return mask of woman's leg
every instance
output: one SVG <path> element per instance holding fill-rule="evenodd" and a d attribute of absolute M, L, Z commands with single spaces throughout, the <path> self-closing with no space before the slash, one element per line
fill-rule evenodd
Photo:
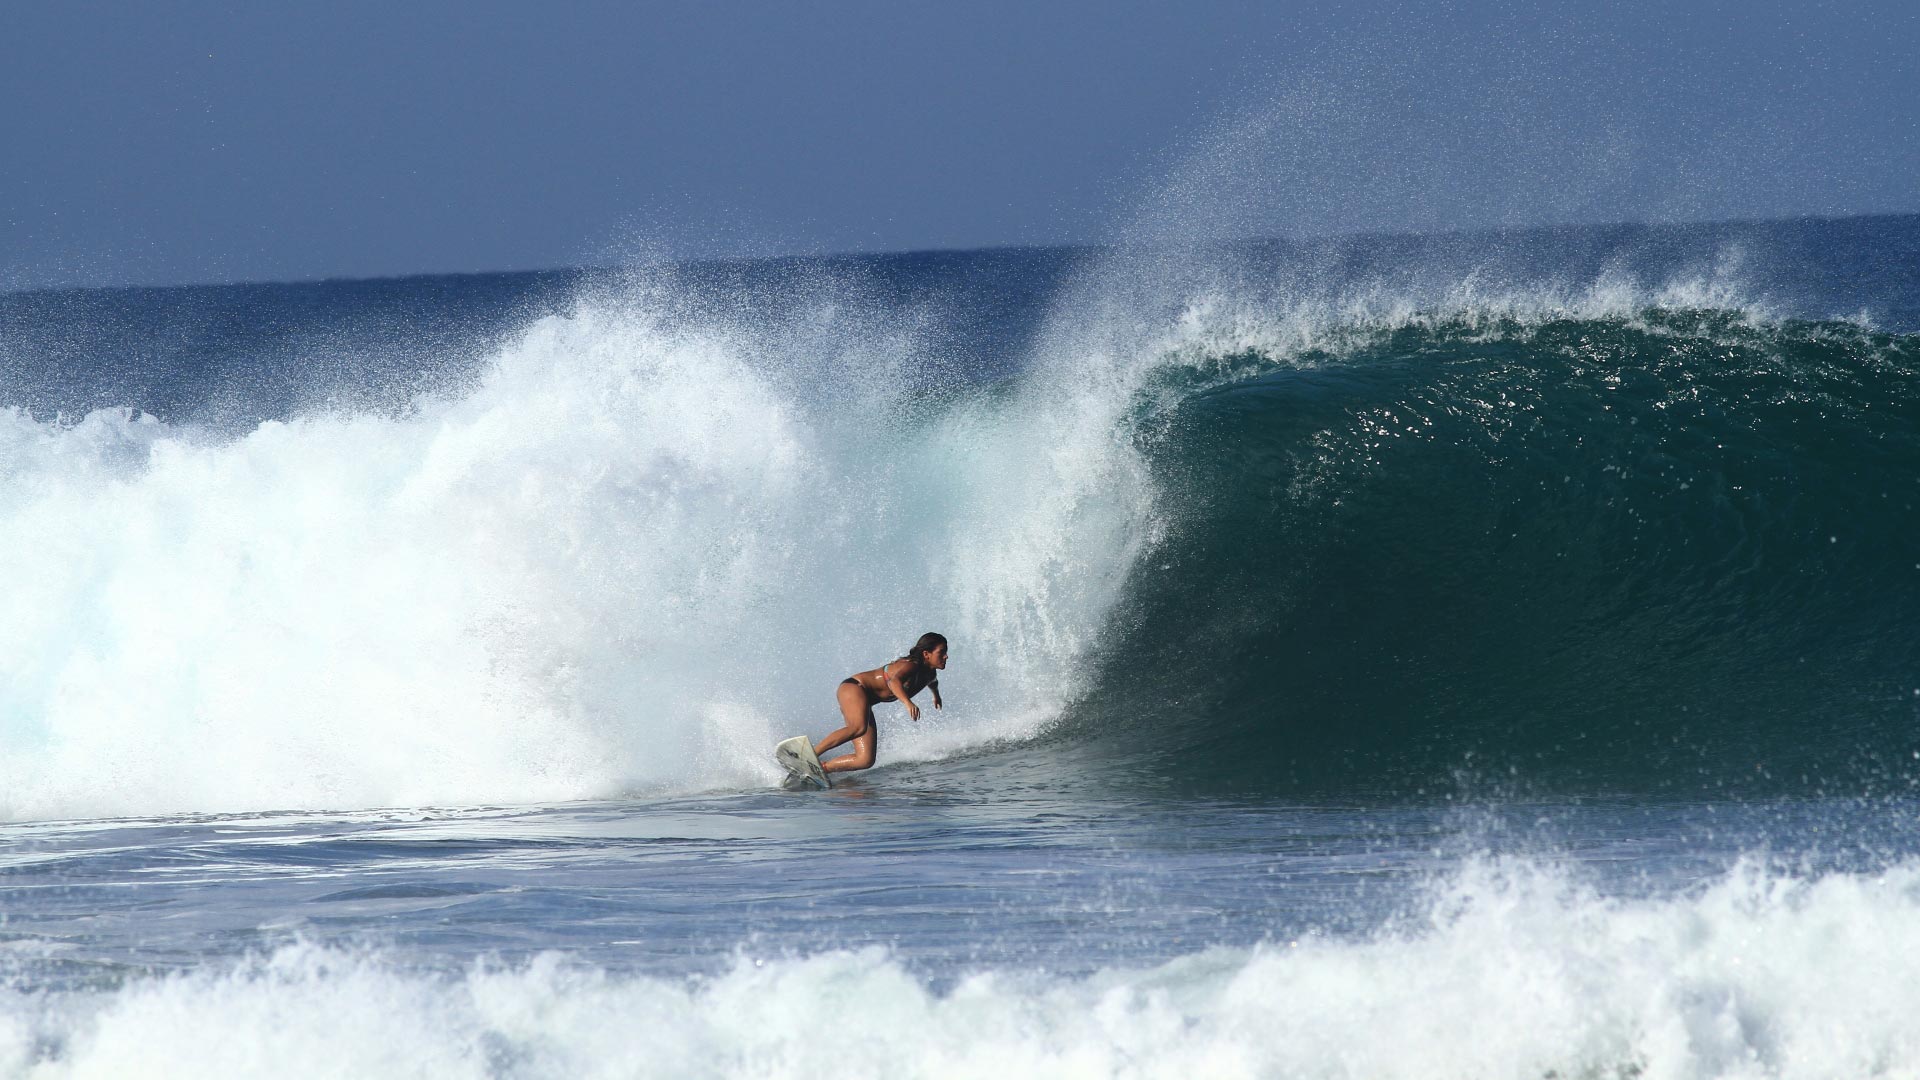
<path fill-rule="evenodd" d="M 853 753 L 822 764 L 826 772 L 847 771 L 872 767 L 877 748 L 876 727 L 866 691 L 856 683 L 842 682 L 836 696 L 843 715 L 843 727 L 824 738 L 815 747 L 816 756 L 823 756 L 830 750 L 850 741 L 854 744 Z"/>
<path fill-rule="evenodd" d="M 852 739 L 852 752 L 822 764 L 823 771 L 831 773 L 868 769 L 874 765 L 877 754 L 877 724 L 873 723 L 870 706 L 867 710 L 867 724 L 864 732 Z"/>

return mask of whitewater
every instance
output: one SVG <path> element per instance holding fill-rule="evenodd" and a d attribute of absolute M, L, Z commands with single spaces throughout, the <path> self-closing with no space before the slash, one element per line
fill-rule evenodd
<path fill-rule="evenodd" d="M 231 440 L 126 408 L 44 420 L 15 405 L 5 415 L 5 555 L 26 584 L 5 598 L 5 714 L 22 723 L 0 766 L 9 818 L 48 818 L 167 811 L 531 802 L 754 784 L 776 777 L 765 751 L 848 656 L 914 639 L 931 611 L 972 646 L 970 693 L 942 734 L 902 741 L 891 753 L 920 757 L 984 738 L 1029 736 L 1068 689 L 1024 686 L 1022 668 L 1070 669 L 1150 527 L 1125 451 L 1096 427 L 1118 393 L 1056 406 L 1058 377 L 1025 392 L 1037 405 L 918 420 L 892 355 L 812 357 L 807 345 L 697 324 L 664 327 L 645 290 L 536 321 L 488 362 L 467 394 L 410 403 L 403 415 L 326 414 L 267 421 Z"/>
<path fill-rule="evenodd" d="M 1920 636 L 1920 218 L 1902 217 L 1234 244 L 941 253 L 382 281 L 0 294 L 0 1076 L 805 1076 L 1798 1077 L 1920 1075 L 1911 982 L 1919 941 Z M 773 742 L 834 727 L 832 687 L 930 630 L 953 641 L 942 712 L 880 716 L 880 767 L 827 793 L 778 792 Z"/>

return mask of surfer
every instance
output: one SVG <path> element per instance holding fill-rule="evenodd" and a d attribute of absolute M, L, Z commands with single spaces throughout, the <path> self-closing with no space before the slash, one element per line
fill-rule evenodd
<path fill-rule="evenodd" d="M 943 708 L 938 682 L 938 672 L 946 667 L 949 651 L 947 640 L 938 633 L 929 632 L 922 635 L 904 656 L 847 678 L 838 686 L 837 697 L 845 725 L 820 741 L 814 749 L 817 757 L 851 740 L 853 748 L 851 753 L 821 764 L 828 773 L 866 769 L 874 766 L 877 749 L 877 731 L 872 706 L 879 702 L 901 701 L 911 719 L 917 722 L 921 713 L 911 698 L 923 688 L 931 689 L 934 709 Z"/>

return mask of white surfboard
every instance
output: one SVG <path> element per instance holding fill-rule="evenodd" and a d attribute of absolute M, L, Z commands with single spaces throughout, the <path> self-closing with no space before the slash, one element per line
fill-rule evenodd
<path fill-rule="evenodd" d="M 789 779 L 798 779 L 812 783 L 823 789 L 830 789 L 832 785 L 809 741 L 805 736 L 797 736 L 780 742 L 775 749 L 775 760 L 789 772 Z"/>

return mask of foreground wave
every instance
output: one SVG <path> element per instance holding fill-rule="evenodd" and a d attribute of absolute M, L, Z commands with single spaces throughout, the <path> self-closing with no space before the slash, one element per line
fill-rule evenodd
<path fill-rule="evenodd" d="M 1311 937 L 1196 953 L 1151 969 L 1110 969 L 1085 978 L 991 969 L 936 985 L 878 949 L 797 957 L 742 957 L 716 978 L 666 979 L 617 973 L 548 954 L 525 966 L 482 964 L 457 972 L 420 971 L 380 952 L 295 946 L 239 964 L 166 977 L 133 977 L 99 992 L 12 994 L 0 1014 L 0 1074 L 8 1077 L 279 1076 L 570 1078 L 653 1076 L 1391 1077 L 1804 1077 L 1902 1075 L 1920 1069 L 1911 974 L 1920 963 L 1920 864 L 1904 863 L 1878 873 L 1802 877 L 1750 862 L 1680 898 L 1607 900 L 1544 863 L 1486 858 L 1469 860 L 1430 889 L 1426 904 L 1389 928 L 1361 939 Z"/>

